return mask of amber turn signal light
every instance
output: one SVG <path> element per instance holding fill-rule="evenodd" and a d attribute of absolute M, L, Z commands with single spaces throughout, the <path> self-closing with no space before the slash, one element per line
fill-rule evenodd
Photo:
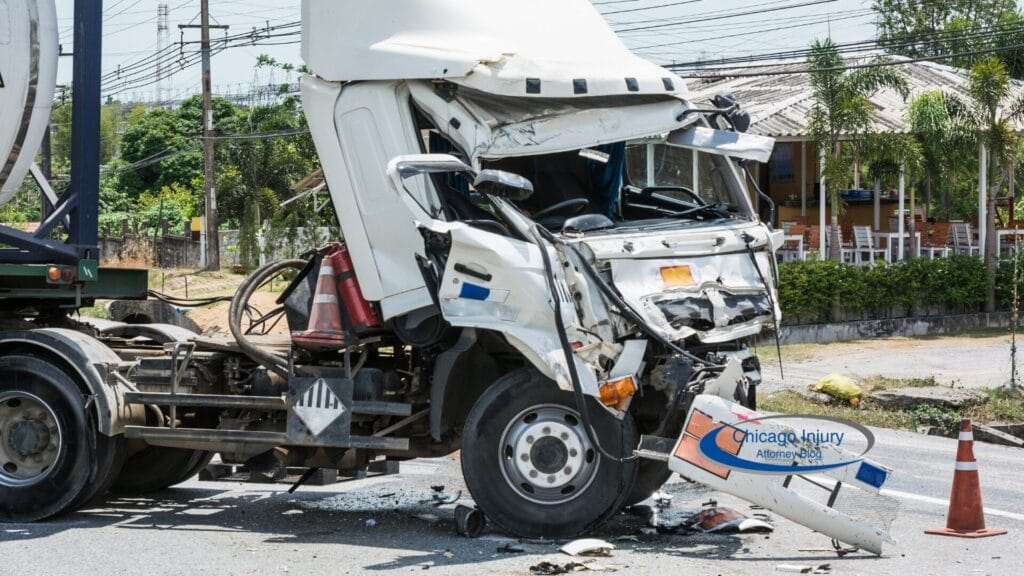
<path fill-rule="evenodd" d="M 621 410 L 625 408 L 629 400 L 637 389 L 635 381 L 630 375 L 626 377 L 609 381 L 603 384 L 599 388 L 599 398 L 604 405 Z"/>

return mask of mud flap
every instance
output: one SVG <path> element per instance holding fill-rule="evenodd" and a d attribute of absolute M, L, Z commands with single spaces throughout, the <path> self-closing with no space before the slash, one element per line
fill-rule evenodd
<path fill-rule="evenodd" d="M 886 532 L 863 521 L 842 513 L 830 506 L 843 483 L 847 483 L 876 496 L 892 470 L 864 458 L 857 460 L 856 455 L 838 447 L 828 447 L 835 457 L 846 457 L 835 461 L 854 460 L 850 465 L 821 472 L 833 480 L 830 484 L 805 478 L 814 485 L 832 492 L 828 504 L 815 501 L 790 487 L 791 476 L 747 472 L 729 468 L 705 457 L 699 447 L 700 439 L 723 424 L 737 424 L 743 421 L 748 427 L 762 415 L 715 396 L 703 394 L 696 397 L 689 412 L 683 432 L 673 447 L 668 460 L 670 469 L 684 477 L 764 507 L 783 517 L 849 545 L 881 555 L 883 542 L 894 542 Z M 717 437 L 719 448 L 736 456 L 753 460 L 757 447 L 732 440 L 731 435 L 722 434 Z M 783 432 L 788 428 L 769 419 L 756 422 L 757 430 Z"/>

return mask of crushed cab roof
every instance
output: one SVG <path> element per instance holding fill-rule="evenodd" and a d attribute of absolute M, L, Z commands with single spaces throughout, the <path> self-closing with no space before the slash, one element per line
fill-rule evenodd
<path fill-rule="evenodd" d="M 303 0 L 303 58 L 315 74 L 328 81 L 442 79 L 491 94 L 526 97 L 555 98 L 641 94 L 685 96 L 685 83 L 676 75 L 631 53 L 588 0 L 472 0 L 391 0 L 371 3 L 360 0 Z"/>

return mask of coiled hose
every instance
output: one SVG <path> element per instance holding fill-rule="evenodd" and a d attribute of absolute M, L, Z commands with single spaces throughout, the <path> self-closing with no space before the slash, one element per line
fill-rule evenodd
<path fill-rule="evenodd" d="M 290 269 L 302 270 L 310 263 L 306 260 L 296 259 L 271 262 L 258 269 L 241 284 L 231 300 L 228 321 L 229 328 L 239 347 L 248 357 L 284 378 L 289 378 L 288 360 L 272 353 L 250 341 L 241 327 L 242 318 L 249 298 L 266 282 L 283 271 Z"/>

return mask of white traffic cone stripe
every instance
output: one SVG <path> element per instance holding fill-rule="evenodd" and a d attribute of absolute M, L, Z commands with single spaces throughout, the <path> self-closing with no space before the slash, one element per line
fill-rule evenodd
<path fill-rule="evenodd" d="M 978 466 L 977 462 L 957 462 L 955 466 L 955 471 L 978 471 Z"/>
<path fill-rule="evenodd" d="M 974 440 L 972 432 L 960 432 L 959 435 L 959 440 L 962 441 L 972 441 Z"/>
<path fill-rule="evenodd" d="M 314 304 L 338 304 L 338 299 L 336 295 L 330 294 L 316 294 L 314 297 Z"/>
<path fill-rule="evenodd" d="M 327 264 L 322 264 L 320 269 L 319 276 L 334 276 L 335 274 L 333 269 L 331 265 Z"/>

